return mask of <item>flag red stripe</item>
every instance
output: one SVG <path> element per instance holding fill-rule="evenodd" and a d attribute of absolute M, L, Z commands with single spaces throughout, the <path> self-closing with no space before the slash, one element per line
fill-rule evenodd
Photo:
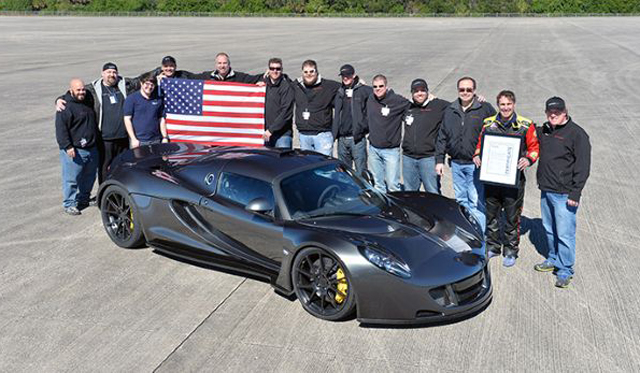
<path fill-rule="evenodd" d="M 215 122 L 204 122 L 192 121 L 178 120 L 167 118 L 166 123 L 168 124 L 185 125 L 202 127 L 221 128 L 230 128 L 253 129 L 264 129 L 264 124 L 237 123 Z"/>
<path fill-rule="evenodd" d="M 214 90 L 205 90 L 207 89 L 203 90 L 203 94 L 208 95 L 223 96 L 227 96 L 258 97 L 264 97 L 266 96 L 265 92 L 238 92 L 234 91 Z"/>
<path fill-rule="evenodd" d="M 225 117 L 240 118 L 264 118 L 264 114 L 262 113 L 238 113 L 218 112 L 202 112 L 202 115 L 206 117 L 207 116 Z"/>
<path fill-rule="evenodd" d="M 243 102 L 223 101 L 209 101 L 205 100 L 202 105 L 215 106 L 238 107 L 264 108 L 265 104 L 264 103 L 248 102 Z"/>
<path fill-rule="evenodd" d="M 262 134 L 247 134 L 239 133 L 217 132 L 207 131 L 203 132 L 199 131 L 194 131 L 172 130 L 168 130 L 168 135 L 180 135 L 203 136 L 212 136 L 223 137 L 246 138 L 253 138 L 257 139 L 263 137 Z"/>

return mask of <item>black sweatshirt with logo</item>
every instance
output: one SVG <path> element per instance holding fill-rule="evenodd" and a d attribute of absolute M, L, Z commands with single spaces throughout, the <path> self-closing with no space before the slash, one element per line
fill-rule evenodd
<path fill-rule="evenodd" d="M 373 92 L 367 102 L 367 113 L 369 129 L 369 140 L 371 145 L 377 148 L 395 148 L 400 146 L 401 142 L 401 134 L 403 115 L 405 111 L 410 105 L 410 101 L 400 95 L 396 94 L 389 88 L 384 97 L 379 100 Z"/>
<path fill-rule="evenodd" d="M 413 101 L 410 107 L 405 111 L 403 121 L 404 125 L 403 154 L 412 158 L 419 159 L 435 155 L 438 132 L 442 122 L 445 110 L 451 103 L 441 99 L 436 98 L 430 101 L 426 101 L 422 104 L 417 104 Z"/>
<path fill-rule="evenodd" d="M 305 85 L 302 78 L 298 78 L 293 84 L 294 88 L 295 106 L 295 120 L 296 126 L 299 132 L 306 135 L 315 135 L 322 132 L 332 131 L 332 117 L 334 100 L 336 93 L 341 85 L 336 81 L 323 79 L 319 75 L 315 84 L 311 86 Z"/>
<path fill-rule="evenodd" d="M 62 97 L 67 103 L 65 109 L 56 113 L 55 127 L 56 129 L 56 138 L 60 149 L 66 150 L 72 148 L 82 148 L 84 149 L 93 147 L 96 143 L 98 135 L 98 128 L 94 111 L 93 106 L 94 99 L 88 90 L 83 101 L 79 101 L 68 92 Z"/>

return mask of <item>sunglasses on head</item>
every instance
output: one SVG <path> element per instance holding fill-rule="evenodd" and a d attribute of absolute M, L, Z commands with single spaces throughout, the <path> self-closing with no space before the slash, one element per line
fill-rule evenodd
<path fill-rule="evenodd" d="M 472 88 L 458 88 L 458 91 L 461 93 L 466 92 L 471 93 L 475 90 Z"/>

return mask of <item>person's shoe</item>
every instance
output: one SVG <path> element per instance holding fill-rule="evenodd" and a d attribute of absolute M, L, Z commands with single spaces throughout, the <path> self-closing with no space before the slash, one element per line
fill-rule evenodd
<path fill-rule="evenodd" d="M 64 211 L 66 214 L 74 216 L 81 215 L 81 213 L 76 206 L 72 206 L 65 208 Z"/>
<path fill-rule="evenodd" d="M 515 265 L 516 261 L 516 257 L 514 256 L 508 255 L 510 256 L 505 256 L 503 259 L 503 266 L 506 267 L 511 267 Z"/>
<path fill-rule="evenodd" d="M 555 286 L 559 288 L 568 288 L 572 278 L 571 276 L 566 276 L 568 277 L 558 277 L 556 281 Z"/>
<path fill-rule="evenodd" d="M 549 272 L 554 270 L 555 268 L 555 266 L 548 261 L 546 259 L 544 262 L 540 263 L 534 265 L 534 270 L 538 271 L 539 272 Z"/>
<path fill-rule="evenodd" d="M 494 257 L 502 255 L 498 252 L 495 252 L 491 250 L 489 250 L 487 255 L 487 259 L 490 259 Z"/>
<path fill-rule="evenodd" d="M 88 206 L 97 206 L 98 202 L 97 203 L 97 198 L 95 195 L 93 198 L 92 196 L 89 200 Z"/>

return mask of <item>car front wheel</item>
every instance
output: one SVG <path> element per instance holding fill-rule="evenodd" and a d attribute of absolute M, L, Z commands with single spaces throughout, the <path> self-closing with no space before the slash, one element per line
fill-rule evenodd
<path fill-rule="evenodd" d="M 341 262 L 334 256 L 319 248 L 305 248 L 296 257 L 293 264 L 292 277 L 295 292 L 304 309 L 314 316 L 322 319 L 335 321 L 347 318 L 353 314 L 356 304 L 354 291 L 348 273 Z"/>
<path fill-rule="evenodd" d="M 144 245 L 144 238 L 136 208 L 126 190 L 116 185 L 111 185 L 104 191 L 101 201 L 101 212 L 103 225 L 107 233 L 113 242 L 117 245 L 124 248 L 135 248 Z"/>

